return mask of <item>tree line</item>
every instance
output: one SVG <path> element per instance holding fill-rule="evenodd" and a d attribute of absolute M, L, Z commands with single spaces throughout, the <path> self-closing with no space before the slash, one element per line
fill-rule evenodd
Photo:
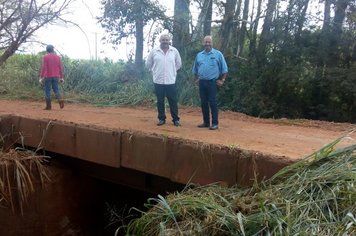
<path fill-rule="evenodd" d="M 247 113 L 254 116 L 304 118 L 356 122 L 356 78 L 355 51 L 356 21 L 355 2 L 351 0 L 325 0 L 321 1 L 305 0 L 290 0 L 286 1 L 268 0 L 228 0 L 224 1 L 208 0 L 174 0 L 174 17 L 166 17 L 164 7 L 159 5 L 157 1 L 149 0 L 123 1 L 102 1 L 104 13 L 99 19 L 103 27 L 111 33 L 110 41 L 114 43 L 131 34 L 135 35 L 136 41 L 135 65 L 139 68 L 143 68 L 142 54 L 144 37 L 144 28 L 154 24 L 160 25 L 159 29 L 166 29 L 173 34 L 173 44 L 181 53 L 184 61 L 191 61 L 198 50 L 201 38 L 205 35 L 213 34 L 216 48 L 223 52 L 227 59 L 230 69 L 228 84 L 220 92 L 220 105 L 228 109 Z M 198 9 L 197 22 L 193 22 L 191 8 Z M 160 31 L 150 32 L 150 37 L 154 38 Z M 189 62 L 186 69 L 189 70 Z"/>
<path fill-rule="evenodd" d="M 198 0 L 174 0 L 174 16 L 167 16 L 165 7 L 154 0 L 101 0 L 103 14 L 97 20 L 108 33 L 105 39 L 108 43 L 119 44 L 124 37 L 135 37 L 135 53 L 132 57 L 137 78 L 144 74 L 143 60 L 144 42 L 152 42 L 165 29 L 173 34 L 173 45 L 180 51 L 185 64 L 179 75 L 179 79 L 187 80 L 190 75 L 191 63 L 196 53 L 202 49 L 201 40 L 204 35 L 213 35 L 215 47 L 224 53 L 230 69 L 227 83 L 219 92 L 220 107 L 262 117 L 272 117 L 305 118 L 352 122 L 356 122 L 356 66 L 355 62 L 356 40 L 356 3 L 352 0 Z M 13 37 L 4 38 L 9 30 L 3 30 L 10 22 L 2 19 L 12 19 L 10 13 L 19 14 L 15 2 L 21 2 L 22 6 L 30 6 L 37 0 L 1 0 L 0 17 L 0 50 L 6 54 L 0 57 L 0 64 L 17 49 L 7 44 Z M 61 7 L 53 19 L 61 20 Z M 38 19 L 52 19 L 42 14 Z"/>

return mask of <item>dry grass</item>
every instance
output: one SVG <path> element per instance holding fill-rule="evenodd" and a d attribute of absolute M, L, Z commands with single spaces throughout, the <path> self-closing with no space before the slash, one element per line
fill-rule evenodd
<path fill-rule="evenodd" d="M 42 164 L 47 161 L 48 156 L 42 156 L 28 150 L 20 148 L 11 149 L 7 152 L 0 151 L 0 207 L 10 207 L 14 213 L 18 208 L 23 215 L 23 209 L 30 196 L 35 190 L 35 183 L 39 182 L 43 187 L 46 182 L 50 180 L 49 173 L 46 167 Z"/>

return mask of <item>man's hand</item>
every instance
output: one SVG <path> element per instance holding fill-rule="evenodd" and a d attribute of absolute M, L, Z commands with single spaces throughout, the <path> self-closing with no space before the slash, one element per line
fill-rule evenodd
<path fill-rule="evenodd" d="M 39 80 L 40 85 L 43 85 L 43 78 L 40 77 Z"/>
<path fill-rule="evenodd" d="M 218 86 L 220 87 L 224 84 L 225 80 L 225 79 L 218 79 L 220 80 L 216 80 L 217 87 Z"/>
<path fill-rule="evenodd" d="M 64 83 L 64 79 L 62 78 L 60 78 L 59 81 L 60 83 Z"/>

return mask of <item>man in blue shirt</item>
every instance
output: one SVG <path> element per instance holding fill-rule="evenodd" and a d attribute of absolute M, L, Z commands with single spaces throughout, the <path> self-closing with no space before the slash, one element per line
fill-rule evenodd
<path fill-rule="evenodd" d="M 195 59 L 194 65 L 192 70 L 196 80 L 199 80 L 199 89 L 201 101 L 201 105 L 203 116 L 203 123 L 197 126 L 200 128 L 211 127 L 210 130 L 217 130 L 219 125 L 218 118 L 218 109 L 216 97 L 217 93 L 217 87 L 223 85 L 227 75 L 228 69 L 226 62 L 222 53 L 212 47 L 213 45 L 212 36 L 205 36 L 203 42 L 204 46 L 204 50 L 198 53 Z M 211 113 L 211 120 L 212 122 L 210 126 L 210 111 Z"/>

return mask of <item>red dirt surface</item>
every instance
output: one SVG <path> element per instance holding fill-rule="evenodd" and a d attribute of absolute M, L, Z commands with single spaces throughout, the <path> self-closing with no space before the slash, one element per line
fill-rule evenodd
<path fill-rule="evenodd" d="M 0 115 L 15 115 L 31 118 L 62 121 L 91 126 L 100 127 L 107 129 L 114 129 L 138 131 L 152 134 L 152 133 L 206 143 L 224 145 L 233 148 L 239 148 L 276 156 L 283 156 L 287 158 L 298 159 L 310 154 L 339 137 L 348 133 L 356 128 L 356 124 L 326 122 L 322 121 L 278 119 L 263 119 L 250 117 L 241 113 L 227 112 L 220 112 L 219 123 L 220 122 L 219 130 L 213 131 L 196 127 L 202 122 L 202 116 L 199 108 L 179 108 L 182 127 L 175 127 L 170 120 L 169 112 L 167 115 L 167 124 L 160 127 L 156 126 L 157 118 L 157 114 L 155 108 L 141 107 L 97 107 L 85 104 L 65 104 L 65 108 L 62 111 L 57 104 L 52 104 L 53 107 L 51 111 L 43 110 L 44 102 L 13 101 L 5 100 L 0 100 Z M 345 145 L 355 144 L 356 136 L 355 132 L 350 135 L 352 139 L 347 139 L 342 143 Z"/>

